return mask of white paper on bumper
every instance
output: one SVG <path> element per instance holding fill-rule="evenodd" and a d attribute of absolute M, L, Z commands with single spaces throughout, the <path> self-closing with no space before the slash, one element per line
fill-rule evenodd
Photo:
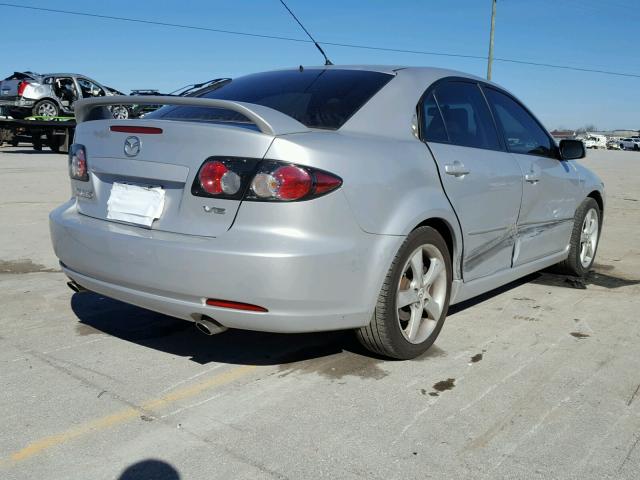
<path fill-rule="evenodd" d="M 159 219 L 163 211 L 165 198 L 165 191 L 160 187 L 145 187 L 114 182 L 111 191 L 107 204 L 107 218 L 132 223 L 138 224 L 150 227 L 155 219 Z"/>

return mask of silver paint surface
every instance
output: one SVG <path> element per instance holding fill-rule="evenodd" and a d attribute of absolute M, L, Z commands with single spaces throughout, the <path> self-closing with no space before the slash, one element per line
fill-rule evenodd
<path fill-rule="evenodd" d="M 593 190 L 605 196 L 600 179 L 578 163 L 442 144 L 424 144 L 415 136 L 416 108 L 423 93 L 435 80 L 450 76 L 474 78 L 462 73 L 439 69 L 365 66 L 332 68 L 356 68 L 387 72 L 396 76 L 337 131 L 308 129 L 295 120 L 269 108 L 250 104 L 183 97 L 180 104 L 209 105 L 245 112 L 259 128 L 160 120 L 134 120 L 163 130 L 163 134 L 144 136 L 144 148 L 134 160 L 125 156 L 122 148 L 126 134 L 109 131 L 109 125 L 130 125 L 133 121 L 104 119 L 82 122 L 94 107 L 109 104 L 109 99 L 90 100 L 80 103 L 76 141 L 87 146 L 90 183 L 72 181 L 74 188 L 91 188 L 95 198 L 75 198 L 50 213 L 50 226 L 54 249 L 69 276 L 87 288 L 139 306 L 189 320 L 207 314 L 227 327 L 280 332 L 299 332 L 355 328 L 369 323 L 384 277 L 406 236 L 417 226 L 434 218 L 446 226 L 452 237 L 454 276 L 451 304 L 479 294 L 566 258 L 575 208 Z M 344 179 L 341 189 L 311 201 L 284 203 L 204 199 L 192 196 L 190 189 L 201 163 L 213 154 L 279 160 L 329 171 Z M 106 204 L 113 181 L 165 187 L 167 204 L 163 215 L 149 230 L 106 220 Z M 264 306 L 268 313 L 243 312 L 206 306 L 205 298 L 219 298 Z M 458 161 L 470 170 L 468 175 L 444 175 L 445 166 Z M 541 176 L 538 184 L 525 183 L 524 174 L 533 168 Z M 111 99 L 120 104 L 122 96 Z"/>

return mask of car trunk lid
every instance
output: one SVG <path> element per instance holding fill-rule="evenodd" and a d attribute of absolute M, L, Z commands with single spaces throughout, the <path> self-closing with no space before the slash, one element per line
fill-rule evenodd
<path fill-rule="evenodd" d="M 28 82 L 35 83 L 35 77 L 26 73 L 16 72 L 4 80 L 0 81 L 0 100 L 15 100 L 19 95 L 19 90 L 21 82 Z"/>
<path fill-rule="evenodd" d="M 191 188 L 200 167 L 208 158 L 217 156 L 262 159 L 275 136 L 259 132 L 253 125 L 243 126 L 160 120 L 97 120 L 82 123 L 77 126 L 75 142 L 85 145 L 91 184 L 89 190 L 86 182 L 72 181 L 78 201 L 78 208 L 81 214 L 109 221 L 120 221 L 109 218 L 109 199 L 116 183 L 133 185 L 141 187 L 160 187 L 164 193 L 164 206 L 160 215 L 148 228 L 164 231 L 213 237 L 221 235 L 231 227 L 241 201 L 193 196 Z M 124 148 L 127 141 L 139 144 L 139 149 Z"/>

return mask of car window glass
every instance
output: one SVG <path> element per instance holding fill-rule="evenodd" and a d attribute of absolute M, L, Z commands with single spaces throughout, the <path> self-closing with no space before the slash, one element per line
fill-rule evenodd
<path fill-rule="evenodd" d="M 435 100 L 433 93 L 424 99 L 422 106 L 422 135 L 425 140 L 436 142 L 449 142 L 448 137 L 441 114 Z"/>
<path fill-rule="evenodd" d="M 87 98 L 93 97 L 104 96 L 105 94 L 104 90 L 96 84 L 84 78 L 78 78 L 78 83 L 80 87 L 82 93 L 82 97 Z"/>
<path fill-rule="evenodd" d="M 539 124 L 526 110 L 510 97 L 493 89 L 487 88 L 485 92 L 496 118 L 503 130 L 507 147 L 511 152 L 525 154 L 532 154 L 544 156 L 553 156 L 553 146 L 551 140 Z"/>
<path fill-rule="evenodd" d="M 198 97 L 246 102 L 266 106 L 277 110 L 311 128 L 338 129 L 374 95 L 394 77 L 385 73 L 360 70 L 306 68 L 299 70 L 289 70 L 261 73 L 244 76 L 225 83 L 217 88 L 200 93 Z M 144 117 L 155 118 L 212 122 L 248 122 L 247 118 L 238 113 L 223 109 L 188 106 L 166 106 Z"/>
<path fill-rule="evenodd" d="M 484 97 L 476 84 L 461 82 L 450 82 L 435 88 L 435 97 L 440 107 L 450 142 L 454 144 L 471 147 L 495 149 L 500 149 L 499 138 Z"/>

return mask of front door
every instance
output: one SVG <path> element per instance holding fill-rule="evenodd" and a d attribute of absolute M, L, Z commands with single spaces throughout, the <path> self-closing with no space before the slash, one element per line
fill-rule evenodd
<path fill-rule="evenodd" d="M 565 250 L 568 246 L 573 225 L 573 219 L 579 196 L 579 177 L 572 162 L 561 161 L 557 158 L 555 145 L 553 141 L 532 115 L 511 97 L 488 86 L 484 90 L 499 126 L 503 132 L 509 150 L 522 169 L 524 176 L 522 205 L 517 224 L 517 237 L 513 261 L 514 266 L 521 265 Z"/>
<path fill-rule="evenodd" d="M 511 267 L 515 230 L 522 194 L 522 172 L 518 163 L 511 154 L 504 150 L 492 117 L 479 86 L 474 82 L 452 81 L 438 84 L 430 95 L 424 99 L 422 106 L 422 133 L 437 163 L 444 188 L 460 221 L 464 244 L 462 271 L 464 282 L 477 279 Z"/>

